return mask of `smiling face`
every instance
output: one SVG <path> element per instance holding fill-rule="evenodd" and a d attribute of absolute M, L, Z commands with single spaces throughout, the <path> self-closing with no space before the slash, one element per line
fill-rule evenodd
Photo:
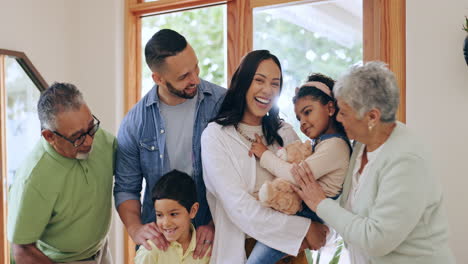
<path fill-rule="evenodd" d="M 175 102 L 179 103 L 184 100 L 193 98 L 197 93 L 197 87 L 200 82 L 199 75 L 200 70 L 198 66 L 198 59 L 192 47 L 188 44 L 186 48 L 175 56 L 171 56 L 166 58 L 164 65 L 159 72 L 153 72 L 152 76 L 154 81 L 160 86 L 158 92 L 163 100 L 169 100 L 168 104 Z"/>
<path fill-rule="evenodd" d="M 246 95 L 246 108 L 241 122 L 251 125 L 261 125 L 261 120 L 268 112 L 272 107 L 280 93 L 280 82 L 281 74 L 280 69 L 276 63 L 272 59 L 268 59 L 261 62 L 258 67 Z"/>
<path fill-rule="evenodd" d="M 329 102 L 324 106 L 320 101 L 315 99 L 311 96 L 306 96 L 298 99 L 295 104 L 295 110 L 296 116 L 301 125 L 300 128 L 303 133 L 309 138 L 314 139 L 318 137 L 323 134 L 328 134 L 334 132 L 333 123 L 331 117 L 335 113 L 335 108 L 333 102 Z"/>
<path fill-rule="evenodd" d="M 189 213 L 186 208 L 176 201 L 171 199 L 162 199 L 155 201 L 156 215 L 156 223 L 162 232 L 166 239 L 170 242 L 176 241 L 182 244 L 189 242 L 191 238 L 190 231 L 191 221 L 195 216 L 197 212 L 199 204 L 197 203 L 194 204 Z"/>

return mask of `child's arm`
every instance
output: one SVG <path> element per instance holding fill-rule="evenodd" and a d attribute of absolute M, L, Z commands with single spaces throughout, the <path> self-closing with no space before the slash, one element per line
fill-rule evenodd
<path fill-rule="evenodd" d="M 282 159 L 277 156 L 264 145 L 261 139 L 262 138 L 255 133 L 256 141 L 252 143 L 251 148 L 249 153 L 255 155 L 260 161 L 260 165 L 274 175 L 281 178 L 286 180 L 296 185 L 296 183 L 291 173 L 292 164 Z"/>
<path fill-rule="evenodd" d="M 313 154 L 304 160 L 308 165 L 316 179 L 317 179 L 335 170 L 346 162 L 346 167 L 349 159 L 349 148 L 343 140 L 338 138 L 332 138 L 324 141 L 318 144 Z M 285 161 L 278 157 L 272 151 L 265 151 L 261 157 L 260 162 L 260 166 L 266 169 L 274 175 L 294 183 L 296 183 L 291 173 L 292 164 Z"/>
<path fill-rule="evenodd" d="M 260 162 L 260 166 L 266 169 L 271 173 L 277 177 L 284 179 L 294 184 L 296 184 L 296 183 L 291 173 L 291 169 L 293 165 L 292 163 L 289 163 L 275 155 L 272 151 L 268 150 L 263 152 L 263 155 L 261 155 Z"/>
<path fill-rule="evenodd" d="M 260 136 L 257 134 L 255 134 L 256 140 L 256 141 L 252 143 L 251 148 L 249 152 L 249 154 L 253 154 L 257 157 L 256 158 L 260 159 L 265 151 L 269 150 L 268 149 L 263 143 Z"/>

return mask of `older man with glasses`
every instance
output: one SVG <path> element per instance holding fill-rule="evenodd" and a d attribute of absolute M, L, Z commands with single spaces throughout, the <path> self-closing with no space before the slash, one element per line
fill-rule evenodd
<path fill-rule="evenodd" d="M 114 170 L 114 155 L 116 147 L 115 137 L 102 129 L 99 129 L 100 121 L 93 115 L 84 101 L 81 93 L 74 85 L 65 83 L 55 83 L 41 94 L 38 104 L 38 113 L 41 125 L 42 137 L 17 171 L 15 181 L 10 190 L 8 202 L 8 238 L 11 243 L 16 263 L 57 263 L 108 264 L 112 262 L 107 246 L 106 239 L 110 224 L 111 216 L 112 185 Z"/>

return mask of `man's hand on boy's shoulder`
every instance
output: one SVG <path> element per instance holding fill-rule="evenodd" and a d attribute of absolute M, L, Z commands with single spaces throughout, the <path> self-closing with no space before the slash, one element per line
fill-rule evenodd
<path fill-rule="evenodd" d="M 129 235 L 131 236 L 134 242 L 138 245 L 144 246 L 148 250 L 152 250 L 151 245 L 146 241 L 152 240 L 155 245 L 161 250 L 166 251 L 169 246 L 169 243 L 164 236 L 157 226 L 154 222 L 146 224 L 135 227 L 128 228 Z"/>
<path fill-rule="evenodd" d="M 193 256 L 196 259 L 200 259 L 206 256 L 207 251 L 209 248 L 208 256 L 211 256 L 212 246 L 214 238 L 214 235 L 215 229 L 213 221 L 212 221 L 208 224 L 203 226 L 199 226 L 197 229 L 196 233 L 197 237 L 196 236 L 197 243 Z"/>

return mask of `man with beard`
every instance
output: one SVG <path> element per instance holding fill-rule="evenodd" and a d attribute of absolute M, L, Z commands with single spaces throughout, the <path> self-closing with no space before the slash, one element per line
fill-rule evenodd
<path fill-rule="evenodd" d="M 200 139 L 202 132 L 210 120 L 216 116 L 226 89 L 199 78 L 198 59 L 193 49 L 183 36 L 172 30 L 164 29 L 157 32 L 147 43 L 145 49 L 146 61 L 152 72 L 152 77 L 156 85 L 131 109 L 122 122 L 118 135 L 118 144 L 114 193 L 116 208 L 129 234 L 135 243 L 151 250 L 148 240 L 152 240 L 158 248 L 165 250 L 170 245 L 161 232 L 172 232 L 172 230 L 159 230 L 155 223 L 155 212 L 151 197 L 151 191 L 160 177 L 173 170 L 185 172 L 193 178 L 196 184 L 200 207 L 194 222 L 197 236 L 197 244 L 193 258 L 201 258 L 205 256 L 214 238 L 214 227 L 206 199 L 206 190 L 203 179 L 202 172 Z M 143 179 L 145 179 L 146 187 L 142 206 L 140 201 Z"/>
<path fill-rule="evenodd" d="M 9 194 L 8 205 L 8 238 L 11 243 L 16 263 L 38 263 L 42 264 L 69 263 L 110 264 L 112 260 L 107 247 L 106 238 L 110 225 L 112 205 L 112 186 L 114 167 L 114 155 L 117 144 L 114 136 L 99 128 L 100 122 L 92 113 L 84 101 L 81 93 L 74 85 L 65 83 L 55 83 L 41 94 L 38 104 L 38 114 L 41 125 L 42 137 L 24 161 L 16 173 L 16 177 Z"/>

